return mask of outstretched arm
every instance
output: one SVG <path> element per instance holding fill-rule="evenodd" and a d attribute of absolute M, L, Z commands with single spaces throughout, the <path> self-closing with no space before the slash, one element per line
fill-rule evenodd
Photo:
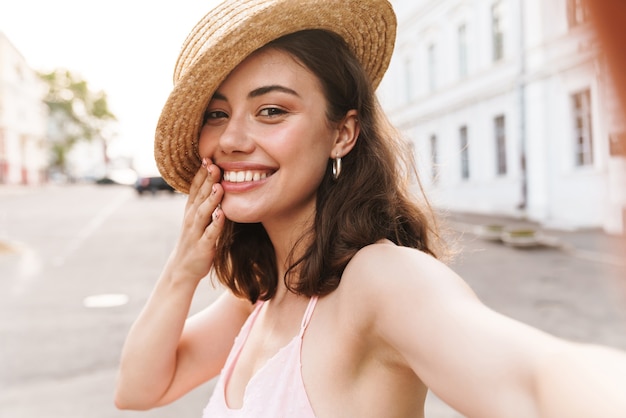
<path fill-rule="evenodd" d="M 595 345 L 569 344 L 565 349 L 552 355 L 544 357 L 537 370 L 536 389 L 536 399 L 541 417 L 589 417 L 620 418 L 626 416 L 626 355 L 623 351 Z"/>
<path fill-rule="evenodd" d="M 565 341 L 497 313 L 484 306 L 464 282 L 444 264 L 421 252 L 388 244 L 377 244 L 366 248 L 357 254 L 346 270 L 360 278 L 360 297 L 373 302 L 369 307 L 376 332 L 384 343 L 394 348 L 429 388 L 450 405 L 469 417 L 592 417 L 626 417 L 626 354 L 615 350 Z"/>

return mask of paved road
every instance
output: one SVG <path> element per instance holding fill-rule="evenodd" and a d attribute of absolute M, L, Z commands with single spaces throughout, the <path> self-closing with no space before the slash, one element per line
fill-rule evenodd
<path fill-rule="evenodd" d="M 120 349 L 129 326 L 143 305 L 175 240 L 184 204 L 183 196 L 166 194 L 139 198 L 130 188 L 111 186 L 74 186 L 70 187 L 48 187 L 32 191 L 17 189 L 0 191 L 0 240 L 13 248 L 0 254 L 0 418 L 45 418 L 166 417 L 198 416 L 211 386 L 206 386 L 190 396 L 190 400 L 156 412 L 138 413 L 117 411 L 112 404 L 112 390 Z M 104 294 L 128 295 L 128 304 L 111 308 L 85 308 L 85 298 Z M 200 292 L 196 305 L 209 302 L 216 294 L 208 285 Z"/>
<path fill-rule="evenodd" d="M 38 189 L 0 188 L 0 417 L 20 418 L 199 417 L 213 386 L 210 382 L 169 407 L 147 412 L 121 412 L 112 407 L 112 393 L 119 352 L 128 328 L 139 312 L 177 236 L 185 198 L 179 195 L 136 196 L 130 188 L 112 186 L 51 186 Z M 452 265 L 472 286 L 484 302 L 499 311 L 563 337 L 608 344 L 626 349 L 626 290 L 623 272 L 611 257 L 589 257 L 593 249 L 582 253 L 557 249 L 519 250 L 478 239 L 470 233 L 454 234 L 463 250 Z M 431 396 L 426 415 L 432 418 L 451 418 L 460 416 Z M 85 306 L 100 301 L 89 297 L 109 294 L 127 296 L 127 303 L 109 308 Z M 217 293 L 208 283 L 203 285 L 194 303 L 194 311 L 213 300 Z M 607 249 L 602 247 L 597 254 L 606 255 Z"/>

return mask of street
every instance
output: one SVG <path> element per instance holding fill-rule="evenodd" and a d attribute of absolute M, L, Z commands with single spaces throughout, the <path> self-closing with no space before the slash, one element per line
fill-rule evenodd
<path fill-rule="evenodd" d="M 113 405 L 113 388 L 120 351 L 127 331 L 144 304 L 176 239 L 186 196 L 166 194 L 138 197 L 132 188 L 121 186 L 70 185 L 0 189 L 0 418 L 27 418 L 200 417 L 214 383 L 209 382 L 170 406 L 149 412 L 117 411 Z M 558 248 L 518 249 L 480 239 L 470 233 L 451 232 L 461 251 L 451 265 L 464 278 L 487 305 L 502 313 L 562 337 L 581 341 L 596 342 L 626 349 L 626 274 L 607 248 L 582 251 L 566 251 Z M 194 312 L 211 302 L 219 292 L 207 282 L 202 284 L 192 307 Z M 432 396 L 428 401 L 426 416 L 433 418 L 460 417 Z"/>

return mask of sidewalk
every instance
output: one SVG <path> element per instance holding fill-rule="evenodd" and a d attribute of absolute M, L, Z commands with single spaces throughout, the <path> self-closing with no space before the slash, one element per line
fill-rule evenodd
<path fill-rule="evenodd" d="M 565 229 L 558 229 L 544 226 L 536 222 L 512 217 L 455 212 L 448 212 L 444 217 L 444 224 L 456 231 L 466 234 L 480 235 L 481 226 L 496 225 L 502 226 L 503 230 L 527 229 L 536 231 L 541 238 L 541 245 L 569 252 L 574 256 L 626 267 L 626 237 L 608 234 L 599 228 L 584 228 L 571 230 Z"/>

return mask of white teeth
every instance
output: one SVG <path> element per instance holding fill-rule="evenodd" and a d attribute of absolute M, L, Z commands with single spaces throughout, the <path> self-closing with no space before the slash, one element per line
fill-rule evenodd
<path fill-rule="evenodd" d="M 268 174 L 264 172 L 246 171 L 240 171 L 236 172 L 232 171 L 225 171 L 223 175 L 224 180 L 228 182 L 238 183 L 245 182 L 258 181 L 267 178 Z"/>

